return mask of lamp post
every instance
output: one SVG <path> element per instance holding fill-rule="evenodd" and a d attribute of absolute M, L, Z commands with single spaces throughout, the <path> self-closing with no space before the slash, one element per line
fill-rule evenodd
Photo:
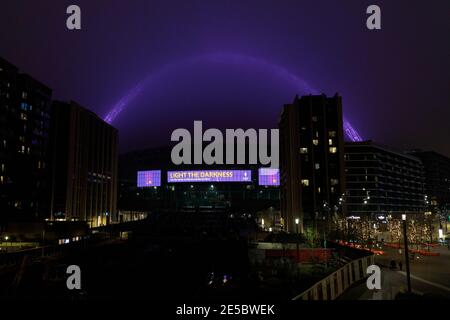
<path fill-rule="evenodd" d="M 407 279 L 407 287 L 408 293 L 411 293 L 411 289 L 410 270 L 409 261 L 408 248 L 407 229 L 406 214 L 402 214 L 403 229 L 404 239 L 404 250 L 406 267 Z"/>
<path fill-rule="evenodd" d="M 296 245 L 297 261 L 297 265 L 299 262 L 299 218 L 297 218 L 295 219 L 296 229 Z M 298 269 L 298 264 L 297 267 Z"/>

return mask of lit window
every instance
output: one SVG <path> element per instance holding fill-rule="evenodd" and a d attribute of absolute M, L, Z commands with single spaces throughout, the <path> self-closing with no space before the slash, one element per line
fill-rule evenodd
<path fill-rule="evenodd" d="M 27 120 L 27 115 L 25 113 L 21 113 L 21 117 L 20 115 L 21 120 Z"/>
<path fill-rule="evenodd" d="M 321 193 L 321 188 L 319 186 L 317 189 L 318 194 L 319 193 Z"/>
<path fill-rule="evenodd" d="M 313 139 L 313 143 L 316 147 L 319 143 L 319 140 L 317 139 Z"/>
<path fill-rule="evenodd" d="M 339 183 L 338 179 L 331 179 L 330 183 L 331 183 L 332 186 L 337 185 Z"/>
<path fill-rule="evenodd" d="M 330 146 L 334 145 L 333 144 L 333 140 L 332 139 L 328 139 L 330 140 L 328 141 Z"/>
<path fill-rule="evenodd" d="M 332 137 L 336 137 L 336 131 L 330 131 L 329 134 L 330 139 Z"/>
<path fill-rule="evenodd" d="M 312 119 L 313 122 L 317 122 L 317 117 L 315 116 L 313 116 Z"/>
<path fill-rule="evenodd" d="M 302 179 L 301 182 L 302 186 L 309 186 L 309 180 L 307 179 Z"/>
<path fill-rule="evenodd" d="M 3 163 L 1 166 L 1 171 L 4 172 L 5 170 L 5 166 Z"/>
<path fill-rule="evenodd" d="M 22 92 L 22 98 L 25 99 L 27 98 L 27 92 Z"/>
<path fill-rule="evenodd" d="M 315 169 L 318 170 L 316 169 L 320 169 L 320 164 L 318 163 L 315 164 Z"/>
<path fill-rule="evenodd" d="M 337 153 L 337 147 L 330 147 L 329 150 L 329 152 L 334 154 Z"/>
<path fill-rule="evenodd" d="M 307 154 L 308 153 L 308 149 L 306 148 L 300 148 L 300 153 L 303 154 Z"/>
<path fill-rule="evenodd" d="M 0 176 L 0 183 L 3 184 L 4 182 L 4 177 L 2 176 Z"/>

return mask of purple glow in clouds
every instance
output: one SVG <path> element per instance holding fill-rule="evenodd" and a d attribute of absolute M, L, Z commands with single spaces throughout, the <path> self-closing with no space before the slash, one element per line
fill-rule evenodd
<path fill-rule="evenodd" d="M 115 119 L 130 103 L 134 99 L 146 88 L 156 81 L 165 74 L 183 66 L 196 63 L 203 61 L 211 61 L 217 63 L 222 63 L 244 65 L 251 65 L 268 71 L 273 74 L 285 79 L 289 82 L 293 83 L 302 91 L 309 94 L 317 94 L 317 90 L 315 90 L 310 86 L 306 82 L 290 72 L 285 68 L 258 58 L 238 54 L 226 53 L 216 53 L 214 54 L 209 54 L 196 56 L 169 64 L 150 74 L 123 97 L 115 104 L 104 118 L 107 123 L 111 124 Z M 344 134 L 350 141 L 361 141 L 363 140 L 356 130 L 352 126 L 347 119 L 343 119 Z"/>

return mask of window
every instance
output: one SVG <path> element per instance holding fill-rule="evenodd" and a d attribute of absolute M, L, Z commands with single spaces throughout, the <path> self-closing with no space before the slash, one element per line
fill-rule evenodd
<path fill-rule="evenodd" d="M 330 147 L 329 150 L 329 152 L 334 154 L 337 153 L 337 147 Z"/>
<path fill-rule="evenodd" d="M 317 139 L 313 139 L 313 143 L 316 147 L 319 143 L 319 140 Z"/>
<path fill-rule="evenodd" d="M 317 117 L 315 116 L 313 116 L 312 119 L 313 122 L 317 122 Z"/>
<path fill-rule="evenodd" d="M 330 131 L 329 133 L 329 137 L 332 138 L 332 137 L 336 137 L 336 131 Z"/>
<path fill-rule="evenodd" d="M 308 148 L 306 148 L 302 147 L 301 149 L 300 147 L 300 153 L 303 154 L 307 154 L 308 152 Z"/>
<path fill-rule="evenodd" d="M 321 188 L 319 186 L 317 189 L 318 194 L 319 193 L 321 193 Z"/>
<path fill-rule="evenodd" d="M 338 184 L 339 183 L 338 179 L 331 179 L 330 182 L 332 186 L 334 186 Z"/>
<path fill-rule="evenodd" d="M 3 184 L 4 182 L 4 177 L 2 176 L 0 176 L 0 183 Z"/>
<path fill-rule="evenodd" d="M 22 98 L 25 99 L 27 98 L 27 92 L 22 92 Z"/>
<path fill-rule="evenodd" d="M 320 169 L 320 164 L 318 163 L 315 164 L 315 168 L 316 170 Z"/>
<path fill-rule="evenodd" d="M 20 115 L 21 120 L 27 120 L 27 115 L 25 113 L 21 113 L 21 117 Z"/>
<path fill-rule="evenodd" d="M 302 186 L 309 186 L 309 180 L 307 179 L 302 179 L 301 182 Z"/>
<path fill-rule="evenodd" d="M 5 170 L 5 166 L 3 163 L 1 166 L 1 172 L 4 172 Z"/>
<path fill-rule="evenodd" d="M 331 147 L 333 144 L 333 140 L 331 139 L 329 139 L 328 142 Z"/>

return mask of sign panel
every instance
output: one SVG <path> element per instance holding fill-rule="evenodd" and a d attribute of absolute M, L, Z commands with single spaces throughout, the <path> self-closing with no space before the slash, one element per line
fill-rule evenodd
<path fill-rule="evenodd" d="M 279 169 L 271 168 L 260 168 L 258 171 L 258 181 L 260 186 L 279 186 L 280 184 L 280 174 Z"/>
<path fill-rule="evenodd" d="M 159 170 L 151 170 L 147 171 L 138 171 L 137 176 L 137 187 L 154 187 L 161 186 L 161 171 Z"/>
<path fill-rule="evenodd" d="M 167 183 L 192 182 L 251 182 L 251 170 L 194 170 L 192 171 L 168 171 L 167 176 Z"/>

